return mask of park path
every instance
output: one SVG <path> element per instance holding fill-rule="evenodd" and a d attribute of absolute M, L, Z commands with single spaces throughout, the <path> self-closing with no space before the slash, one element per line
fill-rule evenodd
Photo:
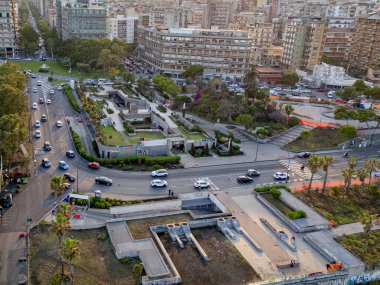
<path fill-rule="evenodd" d="M 335 238 L 336 237 L 363 232 L 364 231 L 363 226 L 360 222 L 355 222 L 357 223 L 353 223 L 342 225 L 332 229 L 332 232 Z M 373 225 L 375 226 L 371 229 L 374 230 L 380 230 L 380 225 Z"/>

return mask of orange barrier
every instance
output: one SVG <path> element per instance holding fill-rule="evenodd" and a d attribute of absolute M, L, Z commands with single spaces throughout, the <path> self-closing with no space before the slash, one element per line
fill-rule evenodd
<path fill-rule="evenodd" d="M 299 123 L 302 124 L 313 127 L 327 128 L 330 127 L 338 128 L 339 126 L 340 125 L 328 123 L 322 123 L 324 122 L 319 123 L 302 119 L 301 120 L 300 118 Z"/>

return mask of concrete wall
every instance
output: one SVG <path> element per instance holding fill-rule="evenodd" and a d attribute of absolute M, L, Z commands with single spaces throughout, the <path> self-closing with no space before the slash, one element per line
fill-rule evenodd
<path fill-rule="evenodd" d="M 230 213 L 229 211 L 219 199 L 218 199 L 216 194 L 214 194 L 210 193 L 209 198 L 223 213 Z"/>
<path fill-rule="evenodd" d="M 110 213 L 113 215 L 124 214 L 141 212 L 154 211 L 170 211 L 181 210 L 181 206 L 182 204 L 181 200 L 177 199 L 176 200 L 164 201 L 148 203 L 144 203 L 140 204 L 126 206 L 112 207 L 110 209 Z"/>
<path fill-rule="evenodd" d="M 168 134 L 169 126 L 165 121 L 156 115 L 157 114 L 152 113 L 152 124 L 157 127 L 161 127 L 165 135 Z"/>

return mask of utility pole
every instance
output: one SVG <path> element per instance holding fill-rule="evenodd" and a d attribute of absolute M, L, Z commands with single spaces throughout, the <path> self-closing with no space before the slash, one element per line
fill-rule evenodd
<path fill-rule="evenodd" d="M 77 194 L 79 194 L 79 168 L 77 168 L 77 179 L 76 177 L 77 181 L 76 179 L 77 183 Z"/>

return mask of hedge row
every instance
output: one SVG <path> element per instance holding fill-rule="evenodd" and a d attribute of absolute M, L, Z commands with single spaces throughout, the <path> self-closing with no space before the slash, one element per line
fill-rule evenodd
<path fill-rule="evenodd" d="M 119 199 L 103 198 L 91 197 L 90 200 L 90 207 L 93 208 L 103 209 L 107 209 L 111 208 L 109 207 L 130 205 L 143 203 L 143 201 L 139 200 L 123 201 Z M 82 206 L 86 206 L 87 204 L 87 200 L 83 199 L 71 199 L 71 202 L 73 202 L 77 205 Z"/>
<path fill-rule="evenodd" d="M 291 211 L 287 213 L 288 218 L 293 220 L 295 219 L 306 218 L 306 212 L 302 210 L 297 210 L 299 211 Z"/>
<path fill-rule="evenodd" d="M 277 184 L 275 185 L 271 185 L 265 186 L 254 188 L 254 191 L 257 192 L 271 192 L 272 189 L 284 189 L 288 191 L 289 192 L 291 191 L 289 187 L 286 185 L 281 184 Z"/>
<path fill-rule="evenodd" d="M 63 91 L 67 96 L 69 100 L 70 103 L 75 111 L 79 113 L 81 112 L 81 110 L 77 101 L 74 95 L 71 90 L 70 85 L 69 87 L 68 85 L 63 87 Z"/>
<path fill-rule="evenodd" d="M 112 165 L 129 164 L 144 164 L 150 166 L 160 164 L 160 165 L 167 164 L 178 164 L 180 161 L 180 156 L 159 157 L 139 156 L 132 156 L 116 158 L 101 158 L 95 157 L 86 151 L 78 134 L 70 127 L 70 130 L 72 134 L 75 147 L 78 152 L 82 157 L 88 161 L 94 161 L 99 163 L 104 166 L 105 165 L 114 164 Z"/>

